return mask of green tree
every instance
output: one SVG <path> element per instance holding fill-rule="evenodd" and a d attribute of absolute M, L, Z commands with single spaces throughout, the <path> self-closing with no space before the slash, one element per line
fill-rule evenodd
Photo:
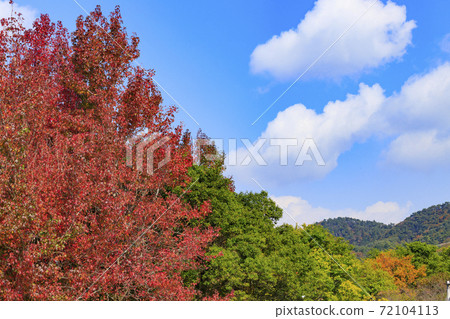
<path fill-rule="evenodd" d="M 421 242 L 413 242 L 411 243 L 407 243 L 402 246 L 397 247 L 396 251 L 397 255 L 402 256 L 412 256 L 412 262 L 417 269 L 424 264 L 426 268 L 427 275 L 438 273 L 445 272 L 448 261 L 440 255 L 438 254 L 436 246 L 428 244 Z"/>
<path fill-rule="evenodd" d="M 232 294 L 234 300 L 367 300 L 381 292 L 396 289 L 393 278 L 385 271 L 371 267 L 369 263 L 359 260 L 352 251 L 353 247 L 346 240 L 334 236 L 319 224 L 300 227 L 286 224 L 278 225 L 283 212 L 268 196 L 267 192 L 253 193 L 235 193 L 232 179 L 224 176 L 223 156 L 219 154 L 212 143 L 203 141 L 197 150 L 197 165 L 192 166 L 188 173 L 192 181 L 189 192 L 183 198 L 193 206 L 210 205 L 211 212 L 202 220 L 197 221 L 203 227 L 213 227 L 220 230 L 219 236 L 212 242 L 207 253 L 209 258 L 203 270 L 196 273 L 199 278 L 198 288 L 206 295 L 211 295 L 217 291 L 221 297 Z M 200 133 L 201 137 L 205 138 L 204 134 Z M 210 155 L 215 155 L 212 161 Z"/>

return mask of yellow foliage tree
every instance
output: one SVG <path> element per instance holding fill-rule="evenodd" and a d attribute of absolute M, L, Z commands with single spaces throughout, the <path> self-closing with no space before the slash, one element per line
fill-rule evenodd
<path fill-rule="evenodd" d="M 391 251 L 381 253 L 374 259 L 372 263 L 373 267 L 378 267 L 382 269 L 388 273 L 392 276 L 397 287 L 401 289 L 405 289 L 414 285 L 418 279 L 422 278 L 426 276 L 426 266 L 423 265 L 417 268 L 413 265 L 411 260 L 413 256 L 398 257 L 394 255 Z"/>

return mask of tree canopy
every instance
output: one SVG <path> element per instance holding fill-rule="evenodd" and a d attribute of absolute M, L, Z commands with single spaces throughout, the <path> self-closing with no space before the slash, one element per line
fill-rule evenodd
<path fill-rule="evenodd" d="M 182 143 L 182 128 L 173 126 L 175 107 L 162 107 L 162 98 L 152 79 L 154 72 L 133 66 L 132 62 L 139 56 L 137 36 L 127 36 L 118 7 L 106 18 L 98 6 L 90 15 L 77 18 L 75 31 L 71 34 L 59 23 L 52 23 L 46 14 L 35 21 L 31 29 L 24 29 L 18 17 L 2 19 L 0 37 L 0 187 L 0 298 L 11 300 L 69 300 L 73 299 L 158 300 L 191 299 L 198 294 L 194 283 L 186 285 L 182 274 L 201 267 L 207 245 L 217 234 L 212 227 L 199 228 L 189 224 L 190 219 L 202 218 L 209 213 L 208 205 L 191 206 L 166 190 L 175 186 L 185 188 L 191 180 L 187 173 L 192 162 L 191 149 Z M 154 155 L 159 160 L 170 150 L 171 161 L 152 175 L 141 174 L 126 164 L 126 142 L 140 132 L 168 137 L 167 147 L 159 149 Z"/>

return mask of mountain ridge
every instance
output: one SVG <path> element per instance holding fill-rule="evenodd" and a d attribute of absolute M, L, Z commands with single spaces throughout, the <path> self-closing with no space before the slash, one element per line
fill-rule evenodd
<path fill-rule="evenodd" d="M 382 250 L 389 249 L 406 242 L 419 241 L 435 245 L 450 242 L 450 201 L 445 203 L 432 206 L 413 213 L 402 221 L 396 224 L 386 224 L 374 221 L 365 221 L 348 217 L 340 217 L 331 219 L 327 219 L 317 223 L 325 228 L 334 235 L 345 239 L 355 246 L 355 251 L 366 252 L 373 248 Z"/>

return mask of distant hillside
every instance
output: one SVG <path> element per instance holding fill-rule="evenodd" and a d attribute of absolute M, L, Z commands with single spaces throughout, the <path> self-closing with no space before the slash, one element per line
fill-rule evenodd
<path fill-rule="evenodd" d="M 397 224 L 392 224 L 388 225 L 373 221 L 366 221 L 350 218 L 342 218 L 328 219 L 318 223 L 330 231 L 333 235 L 347 239 L 353 245 L 355 245 L 355 250 L 364 252 L 372 248 L 385 249 L 391 248 L 403 242 L 420 241 L 432 244 L 438 244 L 450 242 L 450 203 L 448 202 L 443 204 L 430 207 L 414 213 L 403 221 Z"/>
<path fill-rule="evenodd" d="M 338 237 L 342 237 L 348 240 L 353 245 L 364 246 L 374 241 L 383 239 L 388 231 L 392 229 L 394 225 L 388 225 L 374 221 L 364 221 L 357 219 L 346 217 L 338 217 L 340 218 L 328 219 L 319 223 L 327 229 L 334 235 Z"/>

